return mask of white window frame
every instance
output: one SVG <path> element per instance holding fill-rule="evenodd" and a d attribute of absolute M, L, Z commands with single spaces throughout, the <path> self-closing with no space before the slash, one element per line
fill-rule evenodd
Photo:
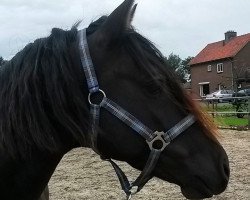
<path fill-rule="evenodd" d="M 212 71 L 212 65 L 208 65 L 207 67 L 207 71 L 210 72 Z"/>
<path fill-rule="evenodd" d="M 218 63 L 217 66 L 217 73 L 222 73 L 223 71 L 223 63 Z"/>

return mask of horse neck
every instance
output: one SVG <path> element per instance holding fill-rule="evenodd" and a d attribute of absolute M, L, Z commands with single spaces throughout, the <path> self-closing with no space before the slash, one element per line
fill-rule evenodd
<path fill-rule="evenodd" d="M 60 161 L 63 155 L 63 153 L 58 154 L 46 153 L 38 151 L 33 151 L 29 158 L 20 160 L 9 157 L 4 153 L 0 151 L 0 192 L 1 200 L 8 200 L 6 199 L 18 200 L 22 199 L 29 200 L 39 199 L 42 192 L 48 183 L 50 178 L 52 175 L 56 167 Z"/>

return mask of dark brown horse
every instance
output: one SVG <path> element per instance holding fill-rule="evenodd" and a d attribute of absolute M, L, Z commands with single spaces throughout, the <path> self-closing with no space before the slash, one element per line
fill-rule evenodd
<path fill-rule="evenodd" d="M 103 96 L 101 102 L 105 108 L 100 108 L 99 123 L 95 127 L 96 131 L 95 146 L 93 146 L 93 131 L 88 131 L 92 128 L 90 105 L 88 99 L 89 90 L 87 82 L 88 78 L 83 68 L 85 62 L 81 62 L 83 49 L 79 49 L 79 40 L 82 36 L 75 25 L 69 32 L 54 28 L 49 37 L 38 39 L 16 54 L 13 59 L 3 66 L 0 71 L 0 200 L 35 200 L 39 199 L 55 169 L 65 153 L 77 147 L 95 148 L 104 158 L 124 161 L 142 171 L 147 164 L 152 151 L 158 152 L 165 143 L 166 144 L 153 167 L 149 166 L 150 170 L 147 176 L 154 177 L 179 185 L 184 196 L 190 199 L 206 198 L 222 193 L 227 186 L 229 177 L 229 165 L 226 153 L 215 137 L 214 127 L 187 96 L 180 85 L 175 75 L 165 63 L 163 56 L 152 43 L 134 30 L 131 23 L 136 8 L 133 4 L 133 0 L 125 0 L 109 17 L 103 17 L 93 23 L 86 29 L 87 41 L 90 55 L 84 54 L 88 59 L 92 58 L 94 69 L 100 87 L 108 98 L 132 115 L 124 115 L 125 120 L 121 121 L 121 114 L 125 113 L 119 109 L 113 113 L 109 110 L 113 104 L 102 103 L 106 100 Z M 152 134 L 161 133 L 156 141 L 151 143 L 153 147 L 151 152 L 148 145 L 154 135 L 145 135 L 147 141 L 139 134 L 140 130 L 153 130 Z M 181 134 L 172 138 L 171 134 L 181 129 Z M 188 127 L 185 122 L 195 119 Z M 138 131 L 137 126 L 144 127 Z M 173 132 L 167 132 L 175 127 Z M 170 143 L 166 142 L 168 138 Z"/>

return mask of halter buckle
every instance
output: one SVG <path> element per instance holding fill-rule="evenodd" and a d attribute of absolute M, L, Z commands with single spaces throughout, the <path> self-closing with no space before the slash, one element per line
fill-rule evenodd
<path fill-rule="evenodd" d="M 154 134 L 155 135 L 157 135 L 150 141 L 146 141 L 149 146 L 150 150 L 156 149 L 157 150 L 163 151 L 165 148 L 170 142 L 166 142 L 163 137 L 164 136 L 164 132 L 155 131 Z M 156 147 L 157 143 L 157 141 L 159 145 L 159 141 L 160 143 L 160 147 Z"/>
<path fill-rule="evenodd" d="M 88 95 L 88 101 L 91 106 L 98 106 L 102 103 L 104 98 L 106 98 L 106 95 L 104 91 L 100 89 L 98 89 L 98 90 L 94 92 L 90 92 Z M 100 94 L 101 94 L 102 98 L 98 98 L 97 95 Z M 97 101 L 97 103 L 92 101 L 95 100 Z M 95 98 L 96 96 L 96 100 Z"/>
<path fill-rule="evenodd" d="M 132 198 L 132 196 L 138 192 L 138 186 L 132 186 L 129 191 L 130 192 L 127 196 L 127 200 L 133 199 Z"/>
<path fill-rule="evenodd" d="M 136 194 L 138 191 L 138 186 L 132 186 L 130 190 L 129 190 L 131 194 L 132 195 Z"/>
<path fill-rule="evenodd" d="M 132 194 L 130 194 L 126 196 L 126 200 L 131 200 L 132 196 Z"/>

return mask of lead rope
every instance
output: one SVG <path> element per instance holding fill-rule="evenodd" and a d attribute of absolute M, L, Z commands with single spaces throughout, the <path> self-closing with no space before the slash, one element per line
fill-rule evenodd
<path fill-rule="evenodd" d="M 91 141 L 91 145 L 93 150 L 102 157 L 101 153 L 98 151 L 97 144 L 97 140 L 98 132 L 97 127 L 99 126 L 100 110 L 102 108 L 104 108 L 138 133 L 145 139 L 151 151 L 148 159 L 144 168 L 138 178 L 134 182 L 130 183 L 127 177 L 116 163 L 109 158 L 104 160 L 109 161 L 113 167 L 117 175 L 120 182 L 122 188 L 127 195 L 127 199 L 131 199 L 132 195 L 136 193 L 141 190 L 146 183 L 152 178 L 152 172 L 156 165 L 161 153 L 171 141 L 193 124 L 195 121 L 194 115 L 189 115 L 182 120 L 167 132 L 163 132 L 153 131 L 142 123 L 135 117 L 111 100 L 106 97 L 105 92 L 100 89 L 99 86 L 90 54 L 89 52 L 86 34 L 86 29 L 78 31 L 79 47 L 80 55 L 83 69 L 85 74 L 89 91 L 88 99 L 90 106 L 91 125 L 90 129 Z M 102 95 L 102 100 L 96 103 L 93 103 L 93 96 L 98 93 Z M 156 141 L 162 144 L 160 148 L 155 148 L 154 144 Z"/>

